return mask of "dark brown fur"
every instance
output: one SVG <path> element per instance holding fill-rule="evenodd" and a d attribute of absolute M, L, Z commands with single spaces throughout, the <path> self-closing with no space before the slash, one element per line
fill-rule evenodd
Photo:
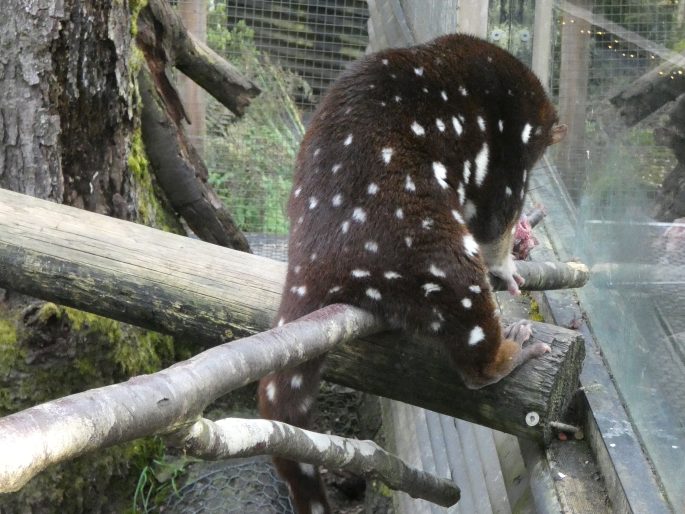
<path fill-rule="evenodd" d="M 445 36 L 423 46 L 380 52 L 358 61 L 333 85 L 321 103 L 301 144 L 288 212 L 291 223 L 288 274 L 277 321 L 289 322 L 330 303 L 348 303 L 372 311 L 411 336 L 443 343 L 449 351 L 459 376 L 469 387 L 481 387 L 503 378 L 522 362 L 550 350 L 544 345 L 520 346 L 530 333 L 525 325 L 517 325 L 503 337 L 491 296 L 486 267 L 506 280 L 513 292 L 517 289 L 511 256 L 512 232 L 522 208 L 528 172 L 555 137 L 556 114 L 536 77 L 509 53 L 476 38 L 465 36 Z M 263 378 L 260 387 L 260 409 L 263 416 L 306 426 L 318 385 L 321 359 Z M 316 472 L 308 467 L 276 459 L 277 467 L 290 483 L 299 514 L 330 512 Z"/>

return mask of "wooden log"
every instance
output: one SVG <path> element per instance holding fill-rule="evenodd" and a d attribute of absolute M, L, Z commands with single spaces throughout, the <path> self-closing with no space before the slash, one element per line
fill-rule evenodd
<path fill-rule="evenodd" d="M 278 304 L 285 277 L 285 264 L 141 226 L 6 191 L 0 189 L 0 286 L 138 325 L 198 341 L 217 343 L 268 329 Z M 388 333 L 344 344 L 331 353 L 325 378 L 354 388 L 393 398 L 546 443 L 552 437 L 551 421 L 563 421 L 563 413 L 577 385 L 584 351 L 581 337 L 573 331 L 542 324 L 534 324 L 534 340 L 550 343 L 553 352 L 529 363 L 498 384 L 476 391 L 465 389 L 440 348 L 423 345 Z"/>

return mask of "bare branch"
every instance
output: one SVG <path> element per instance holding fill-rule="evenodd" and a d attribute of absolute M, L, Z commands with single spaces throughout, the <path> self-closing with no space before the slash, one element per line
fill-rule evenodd
<path fill-rule="evenodd" d="M 221 201 L 207 182 L 208 171 L 204 163 L 186 136 L 179 119 L 182 105 L 171 85 L 166 82 L 166 76 L 163 72 L 155 79 L 154 74 L 143 68 L 138 75 L 140 92 L 143 106 L 141 116 L 142 134 L 147 154 L 152 164 L 159 184 L 175 211 L 183 217 L 196 235 L 202 240 L 246 252 L 250 250 L 248 242 Z"/>
<path fill-rule="evenodd" d="M 166 59 L 209 93 L 217 100 L 238 116 L 242 116 L 253 98 L 261 92 L 256 85 L 244 77 L 229 63 L 186 30 L 180 18 L 164 0 L 149 0 L 147 7 L 142 10 L 138 18 L 139 28 L 136 42 L 148 54 L 154 53 L 156 58 Z M 162 41 L 156 41 L 160 36 Z"/>
<path fill-rule="evenodd" d="M 350 306 L 332 305 L 285 326 L 213 348 L 157 373 L 135 377 L 124 383 L 107 386 L 72 395 L 36 406 L 0 419 L 0 493 L 16 491 L 35 475 L 49 466 L 78 456 L 90 451 L 150 435 L 172 431 L 200 414 L 209 403 L 224 394 L 256 380 L 274 370 L 295 366 L 327 351 L 342 342 L 383 329 L 383 325 L 367 312 Z"/>
<path fill-rule="evenodd" d="M 217 459 L 267 454 L 301 462 L 338 469 L 346 469 L 356 474 L 380 480 L 393 489 L 404 491 L 415 498 L 420 498 L 447 507 L 456 504 L 460 497 L 460 490 L 452 481 L 438 477 L 409 466 L 399 458 L 389 453 L 372 441 L 363 441 L 321 434 L 302 429 L 278 421 L 228 418 L 214 422 L 206 419 L 201 419 L 179 435 L 188 453 L 206 459 Z"/>

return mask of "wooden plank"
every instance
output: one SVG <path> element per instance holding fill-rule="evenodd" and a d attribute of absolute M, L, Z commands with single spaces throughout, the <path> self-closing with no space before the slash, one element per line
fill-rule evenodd
<path fill-rule="evenodd" d="M 192 340 L 215 344 L 269 328 L 284 286 L 285 264 L 126 222 L 0 189 L 0 286 Z M 549 441 L 553 430 L 548 422 L 562 419 L 571 394 L 575 389 L 584 351 L 581 337 L 569 330 L 549 325 L 533 323 L 533 340 L 550 344 L 552 352 L 526 364 L 497 384 L 476 391 L 467 389 L 455 375 L 444 348 L 408 340 L 393 331 L 350 342 L 329 355 L 325 378 L 349 387 L 397 399 L 539 441 Z M 526 413 L 537 412 L 541 421 L 531 426 L 526 423 Z"/>

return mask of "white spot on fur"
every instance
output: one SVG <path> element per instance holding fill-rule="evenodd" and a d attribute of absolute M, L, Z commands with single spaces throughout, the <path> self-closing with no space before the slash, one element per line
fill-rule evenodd
<path fill-rule="evenodd" d="M 405 218 L 404 217 L 403 209 L 399 208 L 395 211 L 395 214 L 396 218 L 401 219 Z"/>
<path fill-rule="evenodd" d="M 374 253 L 378 251 L 378 244 L 374 241 L 367 241 L 364 246 L 365 250 L 369 251 L 370 252 L 374 252 Z"/>
<path fill-rule="evenodd" d="M 411 177 L 412 176 L 407 175 L 405 181 L 405 188 L 407 191 L 414 192 L 416 189 L 416 187 Z"/>
<path fill-rule="evenodd" d="M 480 116 L 478 116 L 477 119 L 477 123 L 481 131 L 485 131 L 486 129 L 485 120 Z"/>
<path fill-rule="evenodd" d="M 504 127 L 503 120 L 499 120 L 498 125 L 498 127 L 500 132 L 503 132 Z"/>
<path fill-rule="evenodd" d="M 444 101 L 448 101 L 448 97 L 447 93 L 443 90 L 442 92 L 441 90 L 441 96 Z"/>
<path fill-rule="evenodd" d="M 463 132 L 463 126 L 459 119 L 456 117 L 452 117 L 452 121 L 453 127 L 457 136 L 460 136 Z"/>
<path fill-rule="evenodd" d="M 388 59 L 384 59 L 386 58 L 382 59 L 382 61 L 381 61 L 383 65 L 387 66 L 389 62 Z"/>
<path fill-rule="evenodd" d="M 389 280 L 397 279 L 401 278 L 401 274 L 398 273 L 394 271 L 388 271 L 384 273 L 384 277 Z"/>
<path fill-rule="evenodd" d="M 508 185 L 505 189 L 505 195 L 508 197 L 512 196 L 512 190 Z"/>
<path fill-rule="evenodd" d="M 329 294 L 333 294 L 340 291 L 342 289 L 341 286 L 334 286 L 334 287 L 328 290 L 328 292 Z"/>
<path fill-rule="evenodd" d="M 431 264 L 430 269 L 430 273 L 434 276 L 443 278 L 446 277 L 446 273 L 444 271 L 433 264 Z"/>
<path fill-rule="evenodd" d="M 466 223 L 465 222 L 459 211 L 455 210 L 453 210 L 451 211 L 453 216 L 456 221 L 462 224 Z"/>
<path fill-rule="evenodd" d="M 525 185 L 527 178 L 527 170 L 524 169 L 523 174 L 523 182 Z"/>
<path fill-rule="evenodd" d="M 434 223 L 434 220 L 431 218 L 427 218 L 422 220 L 422 228 L 426 230 L 430 230 L 432 227 Z"/>
<path fill-rule="evenodd" d="M 360 223 L 364 223 L 366 220 L 366 214 L 365 212 L 362 208 L 359 207 L 355 208 L 352 215 L 353 219 Z"/>
<path fill-rule="evenodd" d="M 370 183 L 367 189 L 368 194 L 370 195 L 374 195 L 379 191 L 379 187 L 378 185 L 374 183 Z"/>
<path fill-rule="evenodd" d="M 446 181 L 447 170 L 443 164 L 439 162 L 433 162 L 432 166 L 435 177 L 441 187 L 445 190 L 448 186 L 448 183 Z"/>
<path fill-rule="evenodd" d="M 304 219 L 304 217 L 302 216 L 300 216 L 297 221 L 298 225 L 301 225 L 303 223 Z"/>
<path fill-rule="evenodd" d="M 298 198 L 302 190 L 302 187 L 298 187 L 294 192 L 294 197 Z"/>
<path fill-rule="evenodd" d="M 419 68 L 415 68 L 414 71 L 417 76 L 422 76 L 424 72 L 424 69 L 421 67 L 417 67 Z"/>
<path fill-rule="evenodd" d="M 313 153 L 314 156 L 316 157 L 320 152 L 320 148 L 316 148 Z"/>
<path fill-rule="evenodd" d="M 476 326 L 470 332 L 468 344 L 472 347 L 485 339 L 483 330 L 480 326 Z"/>
<path fill-rule="evenodd" d="M 477 210 L 475 205 L 472 201 L 468 200 L 465 202 L 464 209 L 464 216 L 467 222 L 474 218 L 476 216 Z"/>
<path fill-rule="evenodd" d="M 299 274 L 300 270 L 301 272 L 301 267 L 300 265 L 296 265 L 293 269 L 293 270 L 295 274 Z"/>
<path fill-rule="evenodd" d="M 476 294 L 480 294 L 482 291 L 480 286 L 476 285 L 471 285 L 473 286 L 469 286 L 469 290 L 472 292 Z"/>
<path fill-rule="evenodd" d="M 460 94 L 463 96 L 468 96 L 468 91 L 464 88 L 466 87 L 460 86 L 459 89 Z"/>
<path fill-rule="evenodd" d="M 317 198 L 312 196 L 308 200 L 309 209 L 311 210 L 315 208 L 318 204 L 318 200 Z"/>
<path fill-rule="evenodd" d="M 294 374 L 291 379 L 291 388 L 296 389 L 297 389 L 301 388 L 303 381 L 303 375 L 301 374 Z"/>
<path fill-rule="evenodd" d="M 310 505 L 310 508 L 311 514 L 324 514 L 325 512 L 324 506 L 319 502 L 317 501 L 312 501 Z"/>
<path fill-rule="evenodd" d="M 464 308 L 469 309 L 472 307 L 472 303 L 471 299 L 467 298 L 465 298 L 461 300 L 461 302 Z"/>
<path fill-rule="evenodd" d="M 475 159 L 476 168 L 475 173 L 475 182 L 477 186 L 481 186 L 484 180 L 487 173 L 487 169 L 489 160 L 489 150 L 488 146 L 485 142 L 481 149 L 478 153 Z"/>
<path fill-rule="evenodd" d="M 464 236 L 463 241 L 465 250 L 468 256 L 473 256 L 478 253 L 479 247 L 472 235 L 468 234 Z"/>
<path fill-rule="evenodd" d="M 396 103 L 400 103 L 401 101 L 401 97 L 398 95 L 397 94 L 394 98 L 394 100 Z"/>
<path fill-rule="evenodd" d="M 353 139 L 353 135 L 351 134 L 349 134 L 345 140 L 344 143 L 345 146 L 349 146 L 352 143 Z"/>
<path fill-rule="evenodd" d="M 530 124 L 526 123 L 524 126 L 521 136 L 522 141 L 525 145 L 529 140 L 532 127 Z"/>
<path fill-rule="evenodd" d="M 315 468 L 312 464 L 304 463 L 300 463 L 299 465 L 301 472 L 305 475 L 310 477 L 314 477 L 315 475 Z"/>
<path fill-rule="evenodd" d="M 457 189 L 460 205 L 464 205 L 465 199 L 466 198 L 465 193 L 465 187 L 463 183 L 460 183 Z"/>
<path fill-rule="evenodd" d="M 394 150 L 389 147 L 385 147 L 387 148 L 383 148 L 381 153 L 383 161 L 386 163 L 384 164 L 389 164 L 390 161 L 394 152 Z"/>
<path fill-rule="evenodd" d="M 313 262 L 317 259 L 317 253 L 312 253 L 310 256 L 310 261 Z"/>
<path fill-rule="evenodd" d="M 381 299 L 382 298 L 381 294 L 377 289 L 373 288 L 368 288 L 366 291 L 366 295 L 370 298 L 377 301 Z"/>
<path fill-rule="evenodd" d="M 272 381 L 267 384 L 267 385 L 265 389 L 266 395 L 268 400 L 272 403 L 274 403 L 276 396 L 276 387 L 275 383 Z"/>
<path fill-rule="evenodd" d="M 346 220 L 341 223 L 341 229 L 344 234 L 348 233 L 350 225 L 350 222 Z"/>
<path fill-rule="evenodd" d="M 331 170 L 334 174 L 338 172 L 342 166 L 342 165 L 338 163 L 333 166 Z"/>
<path fill-rule="evenodd" d="M 430 326 L 432 331 L 434 332 L 438 332 L 440 329 L 442 325 L 443 324 L 439 321 L 433 321 Z"/>
<path fill-rule="evenodd" d="M 301 297 L 305 297 L 307 289 L 305 285 L 301 285 L 303 286 L 292 286 L 291 291 Z"/>
<path fill-rule="evenodd" d="M 423 86 L 422 91 L 427 94 L 429 92 L 428 88 L 424 87 Z"/>
<path fill-rule="evenodd" d="M 279 327 L 283 326 L 285 323 L 285 319 L 282 317 L 281 317 L 278 322 L 277 325 Z"/>
<path fill-rule="evenodd" d="M 445 128 L 446 128 L 444 122 L 439 118 L 437 118 L 436 121 L 436 125 L 438 129 L 440 132 L 444 132 Z"/>
<path fill-rule="evenodd" d="M 411 248 L 412 246 L 413 241 L 411 237 L 405 237 L 405 243 L 408 248 Z"/>
<path fill-rule="evenodd" d="M 411 130 L 418 136 L 424 136 L 425 134 L 425 129 L 416 121 L 414 121 L 411 126 Z"/>
<path fill-rule="evenodd" d="M 353 269 L 355 270 L 352 270 L 352 276 L 356 278 L 363 278 L 368 277 L 372 274 L 367 270 L 357 269 Z"/>
<path fill-rule="evenodd" d="M 468 184 L 470 179 L 471 173 L 471 166 L 470 161 L 465 161 L 464 164 L 463 174 L 464 184 Z"/>
<path fill-rule="evenodd" d="M 341 205 L 342 203 L 342 196 L 341 194 L 337 194 L 332 198 L 332 202 L 331 202 L 334 207 L 337 207 Z"/>
<path fill-rule="evenodd" d="M 438 284 L 432 283 L 427 283 L 422 285 L 422 289 L 424 289 L 425 295 L 426 296 L 427 296 L 431 293 L 440 291 L 442 288 Z"/>

